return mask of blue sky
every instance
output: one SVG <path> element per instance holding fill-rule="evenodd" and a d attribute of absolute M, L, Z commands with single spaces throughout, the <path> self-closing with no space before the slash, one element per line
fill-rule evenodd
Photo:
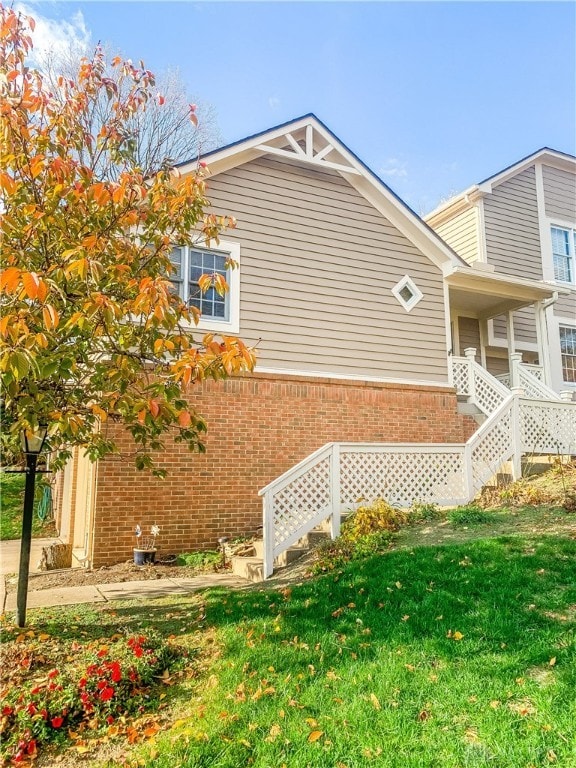
<path fill-rule="evenodd" d="M 95 2 L 27 2 L 29 13 L 45 20 L 40 33 L 55 39 L 78 36 L 107 43 L 157 72 L 177 66 L 192 95 L 216 107 L 220 132 L 228 143 L 303 114 L 313 111 L 329 128 L 418 213 L 428 212 L 441 201 L 546 145 L 576 155 L 576 4 L 572 2 Z"/>

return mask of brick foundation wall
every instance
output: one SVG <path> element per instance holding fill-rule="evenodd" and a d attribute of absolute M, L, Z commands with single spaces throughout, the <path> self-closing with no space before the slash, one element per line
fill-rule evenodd
<path fill-rule="evenodd" d="M 176 553 L 201 548 L 215 548 L 218 536 L 233 536 L 255 531 L 262 523 L 258 490 L 324 444 L 332 441 L 389 442 L 464 442 L 478 428 L 474 421 L 458 414 L 454 390 L 446 388 L 372 383 L 280 375 L 255 374 L 222 382 L 207 381 L 193 390 L 194 407 L 208 421 L 207 454 L 190 453 L 183 445 L 169 445 L 158 463 L 170 472 L 165 481 L 136 470 L 129 459 L 110 458 L 98 463 L 93 561 L 95 567 L 131 558 L 134 544 L 133 529 L 138 522 L 147 534 L 152 523 L 161 526 L 160 554 Z M 130 443 L 126 436 L 118 437 L 122 450 L 130 453 Z"/>

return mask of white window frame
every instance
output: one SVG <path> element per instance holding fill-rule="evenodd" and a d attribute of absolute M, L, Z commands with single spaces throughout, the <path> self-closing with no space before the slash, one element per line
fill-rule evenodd
<path fill-rule="evenodd" d="M 567 329 L 572 330 L 576 333 L 576 326 L 572 323 L 568 323 L 561 320 L 560 319 L 558 327 L 558 332 L 560 347 L 560 367 L 562 374 L 562 379 L 565 385 L 572 387 L 576 386 L 576 381 L 570 381 L 565 378 L 565 373 L 562 349 L 561 340 L 561 333 L 563 328 Z M 576 359 L 576 346 L 574 354 Z"/>
<path fill-rule="evenodd" d="M 220 240 L 218 244 L 212 244 L 208 247 L 203 245 L 186 246 L 174 245 L 175 248 L 182 248 L 183 252 L 182 277 L 182 284 L 184 288 L 184 295 L 180 294 L 182 299 L 186 302 L 188 298 L 186 294 L 188 283 L 190 251 L 201 251 L 226 256 L 235 261 L 237 266 L 228 268 L 226 278 L 229 290 L 226 294 L 226 300 L 228 304 L 228 319 L 222 319 L 210 316 L 209 317 L 201 316 L 198 324 L 191 323 L 189 327 L 218 333 L 231 334 L 238 334 L 240 322 L 240 244 L 233 242 Z"/>
<path fill-rule="evenodd" d="M 409 275 L 405 275 L 391 290 L 393 294 L 406 312 L 410 312 L 420 301 L 424 295 L 416 285 L 413 280 Z M 411 298 L 407 300 L 402 296 L 402 292 L 406 287 L 412 294 Z"/>
<path fill-rule="evenodd" d="M 566 223 L 557 223 L 551 220 L 550 225 L 550 248 L 552 264 L 552 273 L 554 282 L 572 286 L 576 284 L 576 228 Z M 552 231 L 554 228 L 569 233 L 568 242 L 569 253 L 563 257 L 568 259 L 568 267 L 570 274 L 570 280 L 564 280 L 558 277 L 556 271 L 556 266 L 552 242 Z"/>

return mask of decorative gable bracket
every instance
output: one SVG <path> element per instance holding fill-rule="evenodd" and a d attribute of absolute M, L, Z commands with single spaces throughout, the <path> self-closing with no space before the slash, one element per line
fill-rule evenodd
<path fill-rule="evenodd" d="M 262 144 L 255 148 L 260 151 L 294 159 L 314 165 L 344 173 L 360 175 L 360 171 L 352 166 L 334 162 L 326 158 L 334 151 L 337 151 L 313 125 L 308 124 L 305 128 L 305 136 L 304 147 L 297 141 L 291 133 L 287 132 L 282 138 L 286 139 L 291 149 Z M 315 145 L 323 144 L 322 148 L 315 152 Z"/>

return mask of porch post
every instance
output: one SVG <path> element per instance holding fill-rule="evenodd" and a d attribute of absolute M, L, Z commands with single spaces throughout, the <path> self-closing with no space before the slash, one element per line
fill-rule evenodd
<path fill-rule="evenodd" d="M 509 369 L 512 377 L 512 356 L 515 351 L 515 341 L 513 311 L 508 311 L 506 314 L 506 321 L 507 341 L 508 349 Z"/>
<path fill-rule="evenodd" d="M 510 384 L 511 388 L 516 388 L 521 386 L 520 379 L 520 372 L 519 368 L 521 364 L 522 360 L 522 353 L 517 353 L 515 352 L 509 355 L 510 363 Z"/>
<path fill-rule="evenodd" d="M 535 309 L 536 329 L 539 363 L 543 370 L 543 377 L 544 383 L 551 388 L 552 382 L 550 363 L 550 351 L 548 339 L 548 333 L 545 308 L 543 301 L 537 301 L 534 305 Z"/>

